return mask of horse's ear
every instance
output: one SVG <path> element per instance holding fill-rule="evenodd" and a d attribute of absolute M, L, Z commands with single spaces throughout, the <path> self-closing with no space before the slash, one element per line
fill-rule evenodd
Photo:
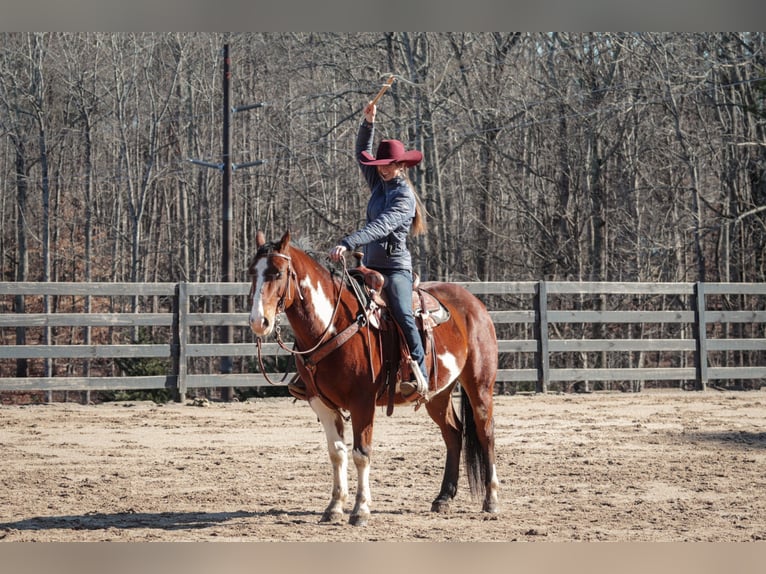
<path fill-rule="evenodd" d="M 289 230 L 285 232 L 280 241 L 279 251 L 282 252 L 286 251 L 291 239 L 291 235 Z"/>
<path fill-rule="evenodd" d="M 265 243 L 266 241 L 264 232 L 259 230 L 256 235 L 256 247 L 258 248 L 262 247 Z"/>

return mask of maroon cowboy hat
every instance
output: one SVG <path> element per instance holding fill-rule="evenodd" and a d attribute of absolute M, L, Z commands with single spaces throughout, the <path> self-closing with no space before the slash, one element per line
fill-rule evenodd
<path fill-rule="evenodd" d="M 405 151 L 403 143 L 398 140 L 383 140 L 379 143 L 375 158 L 365 150 L 360 153 L 364 159 L 359 161 L 365 165 L 387 165 L 393 163 L 405 163 L 409 168 L 421 162 L 423 156 L 421 152 L 416 150 Z"/>

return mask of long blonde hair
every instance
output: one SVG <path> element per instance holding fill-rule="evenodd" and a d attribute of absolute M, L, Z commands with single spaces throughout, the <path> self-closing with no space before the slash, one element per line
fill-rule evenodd
<path fill-rule="evenodd" d="M 426 219 L 427 213 L 414 185 L 406 171 L 406 165 L 401 163 L 401 170 L 400 170 L 412 191 L 416 201 L 416 212 L 411 224 L 410 233 L 414 236 L 418 236 L 426 233 L 428 227 Z"/>

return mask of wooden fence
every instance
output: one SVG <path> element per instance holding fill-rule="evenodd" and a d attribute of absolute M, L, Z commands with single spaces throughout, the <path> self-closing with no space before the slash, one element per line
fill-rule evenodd
<path fill-rule="evenodd" d="M 631 385 L 637 391 L 649 382 L 675 381 L 704 390 L 711 381 L 748 382 L 757 387 L 766 379 L 766 284 L 718 283 L 538 282 L 471 282 L 459 283 L 485 301 L 498 330 L 500 367 L 497 379 L 500 389 L 508 385 L 546 393 L 551 387 Z M 246 301 L 248 283 L 60 283 L 0 282 L 0 369 L 0 391 L 100 391 L 169 389 L 182 400 L 192 388 L 248 388 L 269 384 L 255 366 L 256 345 L 247 325 Z M 287 357 L 275 342 L 267 342 L 263 348 L 274 364 L 285 365 Z M 218 313 L 224 296 L 234 299 L 233 313 Z"/>

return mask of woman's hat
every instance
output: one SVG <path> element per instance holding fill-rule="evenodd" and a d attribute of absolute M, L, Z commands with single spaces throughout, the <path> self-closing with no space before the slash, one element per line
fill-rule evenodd
<path fill-rule="evenodd" d="M 409 168 L 421 162 L 423 156 L 421 152 L 417 150 L 406 151 L 402 142 L 398 140 L 383 140 L 379 143 L 375 158 L 365 150 L 360 153 L 364 159 L 359 161 L 365 165 L 387 165 L 393 163 L 405 163 Z"/>

